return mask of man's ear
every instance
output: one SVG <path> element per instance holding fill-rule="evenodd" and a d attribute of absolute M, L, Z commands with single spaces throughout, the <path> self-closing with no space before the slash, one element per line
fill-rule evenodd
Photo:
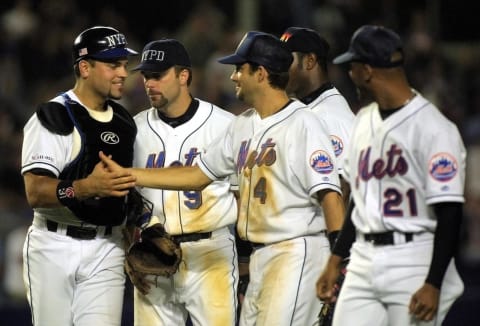
<path fill-rule="evenodd" d="M 302 59 L 304 62 L 304 67 L 308 70 L 310 70 L 314 68 L 316 64 L 318 64 L 317 56 L 313 53 L 309 53 L 305 55 L 304 55 Z"/>
<path fill-rule="evenodd" d="M 88 77 L 90 71 L 91 65 L 89 61 L 85 60 L 80 60 L 78 63 L 78 69 L 81 77 L 84 78 Z"/>
<path fill-rule="evenodd" d="M 187 82 L 189 78 L 190 72 L 186 69 L 182 69 L 179 74 L 179 78 L 182 84 L 187 84 Z"/>

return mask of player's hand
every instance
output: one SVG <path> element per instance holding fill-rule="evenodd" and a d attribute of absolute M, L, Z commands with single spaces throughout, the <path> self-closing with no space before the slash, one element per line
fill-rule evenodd
<path fill-rule="evenodd" d="M 440 290 L 435 287 L 431 284 L 425 283 L 417 292 L 413 294 L 409 306 L 409 313 L 413 315 L 416 319 L 424 321 L 431 321 L 435 316 L 437 312 L 439 303 Z"/>
<path fill-rule="evenodd" d="M 104 165 L 104 166 L 108 171 L 112 172 L 127 173 L 125 168 L 124 168 L 114 161 L 110 155 L 108 156 L 103 153 L 103 151 L 99 151 L 99 156 Z"/>
<path fill-rule="evenodd" d="M 324 270 L 320 276 L 316 284 L 317 293 L 317 297 L 321 300 L 327 303 L 332 303 L 336 301 L 336 295 L 335 284 L 338 277 L 340 273 L 342 259 L 341 256 L 331 255 L 327 264 Z"/>
<path fill-rule="evenodd" d="M 135 177 L 128 172 L 127 170 L 111 171 L 106 167 L 102 161 L 96 164 L 93 170 L 89 176 L 78 183 L 79 190 L 76 190 L 76 195 L 87 198 L 88 197 L 108 197 L 113 196 L 118 197 L 122 197 L 128 194 L 130 188 L 135 187 Z M 75 184 L 76 188 L 77 184 Z"/>

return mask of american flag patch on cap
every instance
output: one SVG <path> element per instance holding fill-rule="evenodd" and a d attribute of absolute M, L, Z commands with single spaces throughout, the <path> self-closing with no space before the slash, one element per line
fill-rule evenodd
<path fill-rule="evenodd" d="M 83 56 L 88 54 L 88 50 L 87 48 L 83 48 L 79 50 L 79 56 Z"/>

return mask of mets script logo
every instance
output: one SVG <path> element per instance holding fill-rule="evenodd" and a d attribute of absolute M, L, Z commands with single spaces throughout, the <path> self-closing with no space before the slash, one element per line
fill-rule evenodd
<path fill-rule="evenodd" d="M 429 165 L 429 170 L 430 174 L 434 179 L 443 182 L 449 181 L 456 176 L 458 169 L 458 165 L 456 160 L 451 154 L 447 153 L 437 153 L 431 158 Z"/>
<path fill-rule="evenodd" d="M 103 132 L 100 137 L 102 140 L 104 142 L 108 144 L 115 144 L 119 143 L 119 136 L 113 132 L 107 131 L 105 132 Z"/>
<path fill-rule="evenodd" d="M 331 142 L 333 146 L 335 155 L 337 157 L 341 155 L 343 151 L 344 147 L 343 141 L 339 137 L 334 135 L 330 135 Z"/>
<path fill-rule="evenodd" d="M 310 166 L 317 172 L 323 174 L 328 174 L 332 172 L 334 167 L 331 159 L 327 152 L 320 150 L 313 152 L 310 158 Z"/>

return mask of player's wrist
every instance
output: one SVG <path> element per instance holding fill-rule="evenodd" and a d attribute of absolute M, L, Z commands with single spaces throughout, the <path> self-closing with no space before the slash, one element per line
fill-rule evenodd
<path fill-rule="evenodd" d="M 330 249 L 332 252 L 335 245 L 335 244 L 340 233 L 340 230 L 336 230 L 328 233 L 328 239 L 330 247 Z"/>
<path fill-rule="evenodd" d="M 59 202 L 64 206 L 68 207 L 72 207 L 78 204 L 78 199 L 75 193 L 75 191 L 72 180 L 62 180 L 57 184 L 56 191 L 56 195 Z"/>

